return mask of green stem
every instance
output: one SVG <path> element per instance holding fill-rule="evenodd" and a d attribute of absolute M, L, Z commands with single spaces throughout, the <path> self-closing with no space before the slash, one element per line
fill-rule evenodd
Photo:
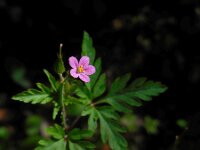
<path fill-rule="evenodd" d="M 67 130 L 68 128 L 68 126 L 66 122 L 66 118 L 67 116 L 64 104 L 63 99 L 62 102 L 62 116 L 64 129 Z"/>
<path fill-rule="evenodd" d="M 64 95 L 64 78 L 62 74 L 59 74 L 61 85 L 62 83 L 62 88 L 61 95 L 62 93 L 61 97 L 62 111 L 61 116 L 62 114 L 62 119 L 63 125 L 65 130 L 68 130 L 68 126 L 66 122 L 66 119 L 67 115 L 64 103 L 64 97 L 63 99 Z"/>
<path fill-rule="evenodd" d="M 100 99 L 100 100 L 95 102 L 90 105 L 93 105 L 94 106 L 99 104 L 106 103 L 106 100 L 104 99 Z"/>
<path fill-rule="evenodd" d="M 65 79 L 62 74 L 58 74 L 60 79 L 60 82 L 63 83 Z"/>
<path fill-rule="evenodd" d="M 73 129 L 77 122 L 80 120 L 81 116 L 78 116 L 73 122 L 69 129 L 69 130 Z"/>

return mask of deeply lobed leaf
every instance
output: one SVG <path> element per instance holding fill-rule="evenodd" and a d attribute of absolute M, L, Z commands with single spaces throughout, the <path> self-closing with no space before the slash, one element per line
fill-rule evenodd
<path fill-rule="evenodd" d="M 36 148 L 34 149 L 37 150 L 66 150 L 66 141 L 65 143 L 64 139 L 62 139 L 57 141 L 47 140 L 40 140 L 39 143 L 41 146 L 39 146 Z"/>
<path fill-rule="evenodd" d="M 97 122 L 99 119 L 100 127 L 101 138 L 103 142 L 104 143 L 108 143 L 112 150 L 125 150 L 127 147 L 127 142 L 123 136 L 122 137 L 121 133 L 126 131 L 124 129 L 122 126 L 120 126 L 118 122 L 119 116 L 110 106 L 103 106 L 101 107 L 96 107 L 98 108 L 91 107 L 82 113 L 82 117 L 83 116 L 89 115 L 88 124 L 88 128 L 93 130 L 94 131 L 96 130 L 97 126 Z"/>
<path fill-rule="evenodd" d="M 53 75 L 45 69 L 44 68 L 44 73 L 45 73 L 49 81 L 52 88 L 56 93 L 57 90 L 57 82 Z"/>
<path fill-rule="evenodd" d="M 167 87 L 159 82 L 149 81 L 148 82 L 146 78 L 139 78 L 135 80 L 129 85 L 127 87 L 127 84 L 130 78 L 130 74 L 127 74 L 120 78 L 117 78 L 112 85 L 109 93 L 107 94 L 109 95 L 105 97 L 105 101 L 109 104 L 115 109 L 122 112 L 129 113 L 130 111 L 130 107 L 133 106 L 141 106 L 142 104 L 141 100 L 146 101 L 151 101 L 153 96 L 157 96 L 161 93 L 165 92 L 167 89 Z"/>
<path fill-rule="evenodd" d="M 37 103 L 44 104 L 45 104 L 51 101 L 52 101 L 52 97 L 48 93 L 39 91 L 40 90 L 33 89 L 29 89 L 29 90 L 22 92 L 12 97 L 13 100 L 16 100 L 21 101 L 26 103 L 39 104 Z"/>
<path fill-rule="evenodd" d="M 88 130 L 81 130 L 77 128 L 75 128 L 71 131 L 70 131 L 68 135 L 71 140 L 82 140 L 83 139 L 92 137 L 93 133 L 92 131 Z"/>
<path fill-rule="evenodd" d="M 46 128 L 46 132 L 54 138 L 56 139 L 60 139 L 64 138 L 65 133 L 63 128 L 57 124 L 54 125 L 56 126 L 53 126 Z"/>
<path fill-rule="evenodd" d="M 93 64 L 95 57 L 95 52 L 96 54 L 95 49 L 93 46 L 93 42 L 92 39 L 87 32 L 84 32 L 83 36 L 82 47 L 82 51 L 81 55 L 84 56 L 88 56 L 90 59 L 90 63 Z"/>

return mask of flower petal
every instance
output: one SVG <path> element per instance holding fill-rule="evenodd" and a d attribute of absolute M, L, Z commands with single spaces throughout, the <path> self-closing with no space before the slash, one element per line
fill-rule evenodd
<path fill-rule="evenodd" d="M 78 78 L 79 74 L 75 71 L 77 71 L 76 68 L 74 68 L 70 70 L 70 75 L 75 78 Z"/>
<path fill-rule="evenodd" d="M 88 56 L 82 56 L 79 62 L 79 66 L 82 66 L 80 65 L 85 66 L 89 65 L 89 62 L 90 60 Z"/>
<path fill-rule="evenodd" d="M 79 77 L 82 81 L 87 82 L 91 81 L 90 80 L 89 76 L 85 75 L 87 74 L 82 73 L 78 75 L 80 76 Z"/>
<path fill-rule="evenodd" d="M 89 65 L 84 68 L 85 72 L 83 72 L 87 75 L 91 75 L 95 73 L 96 72 L 96 68 L 92 65 Z"/>
<path fill-rule="evenodd" d="M 69 59 L 69 63 L 72 68 L 77 68 L 78 66 L 78 61 L 75 57 L 71 56 Z"/>

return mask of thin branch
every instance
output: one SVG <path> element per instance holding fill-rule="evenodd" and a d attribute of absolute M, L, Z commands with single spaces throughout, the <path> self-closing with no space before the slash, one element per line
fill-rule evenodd
<path fill-rule="evenodd" d="M 74 128 L 74 127 L 80 119 L 81 117 L 82 116 L 78 116 L 73 122 L 69 129 L 70 130 Z"/>
<path fill-rule="evenodd" d="M 62 119 L 63 125 L 65 130 L 68 130 L 68 126 L 66 122 L 66 119 L 67 115 L 64 103 L 63 99 L 64 95 L 64 88 L 62 87 L 61 95 L 62 93 L 61 98 L 62 108 L 62 112 L 61 116 L 62 114 Z M 62 82 L 64 82 L 64 78 L 62 74 L 59 74 L 61 85 L 62 83 L 64 87 L 64 83 Z"/>

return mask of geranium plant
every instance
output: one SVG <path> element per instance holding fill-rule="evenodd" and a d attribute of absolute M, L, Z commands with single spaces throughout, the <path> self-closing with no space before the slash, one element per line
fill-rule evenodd
<path fill-rule="evenodd" d="M 131 81 L 131 74 L 129 73 L 115 79 L 109 88 L 107 85 L 106 75 L 102 70 L 101 63 L 102 63 L 100 58 L 95 59 L 95 50 L 93 46 L 92 40 L 88 33 L 84 31 L 82 46 L 82 51 L 80 61 L 72 55 L 67 61 L 63 61 L 62 50 L 62 44 L 60 45 L 60 49 L 55 67 L 55 71 L 58 75 L 54 77 L 49 71 L 44 70 L 50 85 L 48 86 L 42 83 L 36 83 L 37 88 L 26 90 L 12 97 L 11 99 L 33 104 L 44 104 L 51 103 L 53 108 L 52 117 L 55 123 L 54 125 L 47 128 L 46 131 L 50 137 L 45 139 L 41 139 L 36 150 L 76 150 L 95 149 L 96 145 L 91 139 L 99 135 L 99 139 L 104 143 L 108 144 L 112 150 L 127 150 L 128 144 L 123 134 L 127 131 L 120 123 L 119 120 L 121 114 L 132 112 L 132 107 L 137 107 L 142 105 L 143 101 L 151 101 L 153 96 L 157 96 L 166 91 L 167 87 L 159 82 L 155 82 L 144 78 L 139 78 Z M 76 118 L 69 116 L 68 110 L 71 106 L 76 104 L 81 105 L 81 112 Z M 82 117 L 87 119 L 87 127 L 77 124 Z M 55 122 L 61 118 L 62 122 Z M 68 65 L 65 65 L 64 62 L 68 62 Z M 69 67 L 69 70 L 65 69 Z"/>

